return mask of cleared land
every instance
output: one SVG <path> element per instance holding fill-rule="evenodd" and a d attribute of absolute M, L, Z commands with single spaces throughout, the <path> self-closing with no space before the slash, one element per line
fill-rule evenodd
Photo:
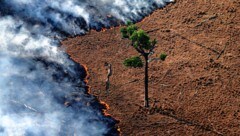
<path fill-rule="evenodd" d="M 137 25 L 147 31 L 149 31 L 150 37 L 158 39 L 158 46 L 153 57 L 158 57 L 161 52 L 169 54 L 165 62 L 153 61 L 150 65 L 149 71 L 150 75 L 149 85 L 150 101 L 151 109 L 143 109 L 144 79 L 143 69 L 135 69 L 127 68 L 122 65 L 123 60 L 132 55 L 137 55 L 139 54 L 128 45 L 129 43 L 121 39 L 120 31 L 119 27 L 100 32 L 90 31 L 87 35 L 67 39 L 62 42 L 63 46 L 72 59 L 88 67 L 89 75 L 88 80 L 91 87 L 91 93 L 97 95 L 99 99 L 109 104 L 110 108 L 108 111 L 112 116 L 120 120 L 119 125 L 123 135 L 144 135 L 148 136 L 152 135 L 161 136 L 174 135 L 178 136 L 183 135 L 228 135 L 235 136 L 240 135 L 240 28 L 240 2 L 237 0 L 178 0 L 175 4 L 171 4 L 164 8 L 156 11 Z M 109 95 L 105 94 L 105 83 L 107 72 L 104 66 L 105 61 L 111 63 L 113 67 L 113 75 L 111 78 L 111 91 Z"/>

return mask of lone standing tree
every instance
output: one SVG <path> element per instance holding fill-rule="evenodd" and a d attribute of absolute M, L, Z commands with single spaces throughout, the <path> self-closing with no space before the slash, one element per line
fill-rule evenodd
<path fill-rule="evenodd" d="M 140 29 L 135 25 L 130 22 L 128 22 L 126 27 L 122 28 L 121 27 L 122 38 L 125 39 L 129 39 L 131 42 L 131 46 L 144 58 L 145 62 L 145 82 L 144 80 L 145 88 L 145 92 L 144 105 L 145 107 L 149 107 L 148 88 L 148 64 L 150 59 L 149 58 L 154 52 L 154 48 L 155 50 L 157 42 L 156 39 L 152 40 L 151 40 L 147 33 L 143 30 Z M 143 67 L 143 63 L 141 58 L 139 56 L 135 56 L 125 60 L 124 63 L 124 65 L 128 67 L 132 67 L 136 68 L 139 67 Z M 160 57 L 161 60 L 165 60 L 166 56 L 165 54 L 161 54 Z"/>

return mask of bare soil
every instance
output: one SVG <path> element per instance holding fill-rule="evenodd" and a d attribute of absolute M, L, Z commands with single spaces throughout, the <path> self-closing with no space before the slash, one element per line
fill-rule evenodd
<path fill-rule="evenodd" d="M 136 25 L 149 32 L 150 36 L 158 40 L 158 46 L 155 53 L 152 57 L 158 57 L 160 53 L 164 52 L 169 55 L 165 61 L 151 61 L 149 68 L 150 77 L 149 82 L 150 108 L 143 108 L 144 88 L 144 73 L 143 68 L 127 68 L 122 65 L 123 60 L 133 55 L 139 55 L 129 44 L 129 42 L 121 39 L 120 31 L 120 27 L 118 27 L 99 32 L 92 30 L 84 36 L 80 36 L 73 38 L 68 38 L 62 41 L 63 46 L 72 59 L 88 67 L 89 76 L 88 78 L 91 89 L 90 93 L 95 94 L 100 100 L 109 104 L 110 108 L 107 112 L 120 121 L 119 126 L 123 136 L 135 135 L 144 136 L 184 136 L 189 135 L 200 136 L 211 135 L 209 136 L 222 135 L 236 136 L 240 135 L 240 0 L 177 0 L 176 3 L 170 4 L 165 8 L 157 10 Z M 105 61 L 111 63 L 113 67 L 113 73 L 111 79 L 110 94 L 105 94 L 105 83 L 107 71 L 104 65 Z"/>

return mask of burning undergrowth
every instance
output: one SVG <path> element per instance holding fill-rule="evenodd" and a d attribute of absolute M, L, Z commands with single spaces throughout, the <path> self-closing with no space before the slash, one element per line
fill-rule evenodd
<path fill-rule="evenodd" d="M 45 0 L 1 0 L 0 3 L 0 101 L 0 135 L 48 135 L 52 136 L 59 135 L 119 135 L 116 125 L 116 120 L 104 114 L 104 110 L 105 106 L 99 102 L 96 98 L 88 93 L 88 88 L 84 80 L 86 76 L 85 68 L 74 62 L 62 51 L 58 49 L 59 43 L 59 39 L 84 33 L 90 29 L 95 29 L 99 30 L 103 27 L 108 27 L 128 20 L 137 21 L 157 8 L 164 5 L 172 0 L 154 0 L 150 1 L 140 0 L 136 0 L 132 1 L 128 0 L 101 0 L 97 2 L 94 0 L 57 0 L 53 1 Z"/>

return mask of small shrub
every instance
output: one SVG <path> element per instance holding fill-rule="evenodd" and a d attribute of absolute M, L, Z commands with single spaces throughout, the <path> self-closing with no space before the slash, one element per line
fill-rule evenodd
<path fill-rule="evenodd" d="M 161 55 L 160 53 L 160 58 L 163 62 L 166 58 L 167 56 L 167 54 L 163 53 Z"/>

